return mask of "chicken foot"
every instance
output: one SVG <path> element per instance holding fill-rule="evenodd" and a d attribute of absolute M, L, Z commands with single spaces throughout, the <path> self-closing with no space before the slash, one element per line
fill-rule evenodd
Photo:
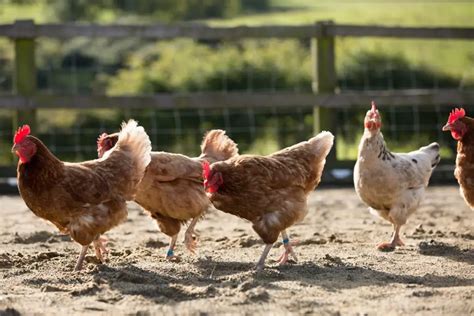
<path fill-rule="evenodd" d="M 285 250 L 278 260 L 279 264 L 282 265 L 288 262 L 288 259 L 290 255 L 293 257 L 296 262 L 298 261 L 297 257 L 294 251 L 293 250 L 294 243 L 290 243 L 289 238 L 285 230 L 281 233 L 283 240 L 283 245 L 285 249 Z"/>
<path fill-rule="evenodd" d="M 185 237 L 184 242 L 186 247 L 190 252 L 194 254 L 196 253 L 197 245 L 197 241 L 195 237 L 197 235 L 194 230 L 195 226 L 200 218 L 196 217 L 194 218 L 193 218 L 187 229 L 185 233 Z"/>
<path fill-rule="evenodd" d="M 108 240 L 104 237 L 98 236 L 93 242 L 93 244 L 97 258 L 104 264 L 107 259 L 108 251 L 105 246 Z M 79 271 L 82 269 L 84 260 L 87 253 L 90 245 L 83 245 L 74 269 L 74 271 Z"/>
<path fill-rule="evenodd" d="M 266 244 L 266 245 L 262 254 L 256 266 L 256 271 L 258 272 L 262 271 L 265 265 L 266 256 L 267 257 L 269 252 L 273 246 L 273 244 Z"/>
<path fill-rule="evenodd" d="M 100 236 L 93 241 L 93 244 L 95 252 L 97 258 L 101 263 L 105 263 L 108 258 L 108 251 L 106 247 L 107 241 L 108 241 L 106 237 Z"/>
<path fill-rule="evenodd" d="M 401 225 L 399 225 L 393 224 L 394 227 L 394 231 L 390 242 L 386 242 L 380 243 L 377 247 L 378 250 L 383 251 L 392 251 L 398 246 L 403 246 L 405 245 L 403 241 L 401 240 L 400 235 L 400 231 Z"/>

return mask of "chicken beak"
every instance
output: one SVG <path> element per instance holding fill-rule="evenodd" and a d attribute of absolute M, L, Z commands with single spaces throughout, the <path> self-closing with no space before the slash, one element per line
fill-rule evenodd
<path fill-rule="evenodd" d="M 375 103 L 373 100 L 371 103 L 371 110 L 374 114 L 375 113 L 377 112 L 377 108 Z"/>
<path fill-rule="evenodd" d="M 442 131 L 450 131 L 451 129 L 451 124 L 448 123 L 442 127 Z"/>
<path fill-rule="evenodd" d="M 18 144 L 14 144 L 12 147 L 11 151 L 12 153 L 16 153 L 17 152 L 19 148 Z"/>

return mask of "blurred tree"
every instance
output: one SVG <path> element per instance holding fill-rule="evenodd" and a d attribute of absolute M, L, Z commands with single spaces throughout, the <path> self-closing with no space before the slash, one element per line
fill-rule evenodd
<path fill-rule="evenodd" d="M 355 90 L 405 89 L 416 88 L 455 88 L 459 87 L 460 79 L 435 71 L 424 65 L 414 65 L 401 55 L 390 55 L 374 52 L 366 51 L 362 51 L 350 57 L 347 63 L 343 65 L 339 73 L 339 84 L 344 88 Z"/>
<path fill-rule="evenodd" d="M 270 5 L 268 0 L 258 0 L 254 1 L 246 0 L 158 0 L 153 1 L 147 0 L 46 0 L 53 10 L 58 20 L 63 21 L 96 21 L 103 13 L 108 11 L 122 17 L 128 15 L 146 17 L 164 22 L 212 18 L 221 18 L 232 17 L 246 11 L 262 11 L 268 9 Z M 30 1 L 28 0 L 9 0 L 12 1 Z"/>
<path fill-rule="evenodd" d="M 17 4 L 21 5 L 32 4 L 36 2 L 38 0 L 4 0 L 4 3 L 7 4 Z"/>

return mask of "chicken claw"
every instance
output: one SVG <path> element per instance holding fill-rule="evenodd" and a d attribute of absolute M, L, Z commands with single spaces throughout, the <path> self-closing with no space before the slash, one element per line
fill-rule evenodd
<path fill-rule="evenodd" d="M 377 247 L 378 250 L 383 251 L 394 251 L 397 246 L 403 246 L 405 245 L 403 241 L 401 240 L 399 230 L 400 232 L 400 226 L 395 226 L 394 228 L 394 232 L 392 238 L 390 242 L 386 242 L 380 243 Z"/>
<path fill-rule="evenodd" d="M 285 250 L 282 254 L 277 261 L 278 261 L 280 265 L 286 264 L 288 261 L 290 255 L 292 256 L 296 263 L 298 261 L 297 257 L 294 251 L 292 246 L 293 246 L 296 244 L 288 242 L 290 241 L 287 238 L 283 240 L 283 244 L 285 248 Z"/>
<path fill-rule="evenodd" d="M 384 242 L 377 245 L 377 249 L 380 251 L 388 252 L 393 251 L 395 250 L 396 246 L 389 242 Z"/>
<path fill-rule="evenodd" d="M 186 247 L 192 254 L 196 254 L 197 244 L 197 242 L 195 236 L 192 235 L 194 234 L 186 234 L 185 236 L 185 240 L 184 242 Z"/>
<path fill-rule="evenodd" d="M 95 253 L 97 258 L 101 263 L 105 263 L 107 261 L 108 257 L 108 253 L 109 253 L 106 247 L 106 245 L 108 241 L 106 237 L 101 236 L 99 237 L 93 241 L 93 245 L 95 250 Z"/>
<path fill-rule="evenodd" d="M 196 225 L 199 218 L 198 219 L 197 217 L 192 220 L 185 233 L 185 237 L 184 242 L 186 247 L 192 254 L 196 254 L 197 244 L 197 238 L 198 234 L 194 231 L 195 224 Z"/>

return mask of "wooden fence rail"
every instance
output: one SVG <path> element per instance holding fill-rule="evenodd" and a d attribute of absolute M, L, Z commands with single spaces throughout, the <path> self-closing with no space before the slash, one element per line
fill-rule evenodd
<path fill-rule="evenodd" d="M 461 105 L 474 104 L 474 91 L 450 90 L 404 90 L 349 92 L 336 93 L 337 79 L 335 56 L 335 37 L 340 36 L 363 37 L 372 37 L 474 40 L 474 28 L 426 27 L 397 27 L 375 26 L 339 25 L 328 20 L 309 25 L 289 26 L 276 25 L 264 26 L 211 27 L 203 24 L 143 25 L 54 24 L 36 24 L 30 20 L 23 20 L 7 25 L 0 25 L 0 37 L 7 37 L 14 41 L 15 49 L 15 62 L 14 83 L 16 95 L 0 96 L 0 108 L 15 110 L 14 129 L 20 124 L 29 123 L 35 130 L 36 116 L 36 109 L 41 108 L 148 108 L 208 108 L 264 106 L 306 106 L 314 108 L 314 122 L 315 132 L 322 129 L 333 130 L 334 124 L 334 115 L 330 108 L 367 106 L 373 98 L 383 105 Z M 46 95 L 37 95 L 36 90 L 35 42 L 43 37 L 65 39 L 79 36 L 113 38 L 136 37 L 160 40 L 183 37 L 195 39 L 218 40 L 236 40 L 244 38 L 284 38 L 311 39 L 312 71 L 313 84 L 312 91 L 295 93 L 278 91 L 270 93 L 224 92 L 160 94 L 149 96 L 117 97 L 72 95 L 74 96 Z M 334 159 L 336 154 L 334 149 L 332 153 Z"/>
<path fill-rule="evenodd" d="M 247 38 L 317 38 L 326 36 L 379 37 L 413 38 L 426 39 L 474 39 L 474 28 L 436 27 L 392 27 L 372 25 L 363 26 L 353 25 L 338 25 L 326 22 L 318 22 L 314 24 L 291 26 L 280 25 L 258 26 L 214 27 L 201 24 L 189 23 L 166 25 L 162 24 L 148 25 L 110 25 L 88 24 L 45 24 L 37 25 L 30 21 L 18 21 L 14 24 L 0 25 L 0 36 L 12 38 L 32 38 L 39 37 L 58 38 L 87 37 L 100 37 L 115 38 L 136 37 L 152 39 L 167 39 L 183 37 L 196 39 L 219 40 L 229 40 Z"/>
<path fill-rule="evenodd" d="M 312 107 L 316 104 L 322 108 L 355 108 L 362 107 L 367 108 L 372 100 L 376 100 L 382 106 L 430 106 L 437 105 L 441 106 L 474 104 L 474 91 L 443 89 L 439 90 L 403 90 L 381 91 L 361 91 L 334 93 L 302 93 L 282 92 L 260 93 L 233 92 L 183 93 L 163 93 L 146 96 L 126 96 L 74 95 L 35 95 L 30 97 L 14 95 L 0 95 L 0 109 L 27 110 L 43 108 L 66 108 L 83 109 L 106 108 L 136 109 L 143 108 L 170 109 L 180 109 L 191 108 L 195 109 L 259 107 L 290 107 L 295 106 Z"/>

